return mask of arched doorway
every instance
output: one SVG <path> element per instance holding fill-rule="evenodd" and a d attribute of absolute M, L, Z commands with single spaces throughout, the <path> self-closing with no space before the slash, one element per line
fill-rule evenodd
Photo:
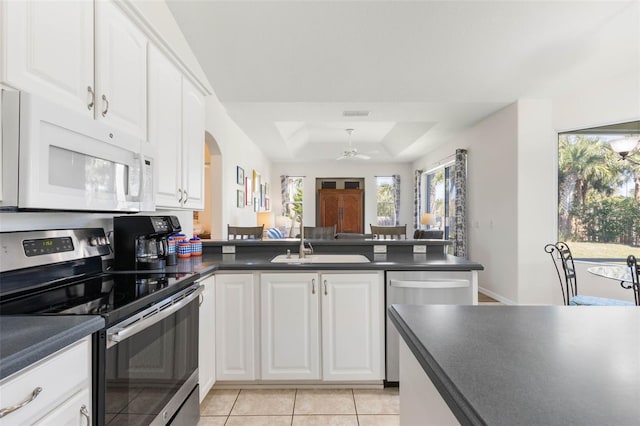
<path fill-rule="evenodd" d="M 210 236 L 211 239 L 221 239 L 223 235 L 222 218 L 222 167 L 221 152 L 218 144 L 213 136 L 207 131 L 205 131 L 204 156 L 205 167 L 204 188 L 204 211 L 198 212 L 194 212 L 194 231 L 203 236 Z"/>

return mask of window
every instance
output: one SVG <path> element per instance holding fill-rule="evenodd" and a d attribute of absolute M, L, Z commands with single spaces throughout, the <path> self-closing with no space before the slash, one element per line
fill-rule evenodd
<path fill-rule="evenodd" d="M 560 134 L 558 146 L 558 239 L 567 242 L 571 248 L 574 258 L 597 260 L 603 259 L 621 261 L 631 254 L 640 256 L 640 165 L 633 163 L 640 161 L 637 149 L 629 154 L 629 160 L 625 160 L 611 148 L 610 141 L 625 136 L 606 127 Z"/>
<path fill-rule="evenodd" d="M 377 225 L 382 226 L 392 226 L 397 224 L 397 220 L 395 206 L 395 189 L 393 176 L 377 176 L 376 181 L 377 217 Z"/>
<path fill-rule="evenodd" d="M 436 169 L 423 173 L 423 183 L 424 192 L 423 196 L 424 204 L 421 211 L 434 215 L 436 224 L 431 225 L 427 225 L 429 228 L 443 230 L 445 239 L 452 239 L 455 231 L 455 221 L 454 217 L 455 211 L 455 200 L 456 192 L 455 183 L 453 177 L 453 163 L 448 163 Z"/>
<path fill-rule="evenodd" d="M 303 177 L 287 176 L 286 191 L 284 194 L 285 200 L 285 215 L 292 218 L 296 216 L 302 216 L 303 212 Z"/>

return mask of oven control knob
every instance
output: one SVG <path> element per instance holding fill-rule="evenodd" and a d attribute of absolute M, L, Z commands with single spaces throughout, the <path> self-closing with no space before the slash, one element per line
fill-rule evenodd
<path fill-rule="evenodd" d="M 162 415 L 164 421 L 167 421 L 169 417 L 169 415 L 168 411 L 164 411 Z"/>
<path fill-rule="evenodd" d="M 95 237 L 91 237 L 89 240 L 90 247 L 91 246 L 97 246 L 98 244 L 98 239 Z"/>

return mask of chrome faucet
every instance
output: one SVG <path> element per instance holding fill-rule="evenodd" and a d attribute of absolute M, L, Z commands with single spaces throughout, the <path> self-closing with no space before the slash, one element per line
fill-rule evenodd
<path fill-rule="evenodd" d="M 313 247 L 307 248 L 305 247 L 304 238 L 304 228 L 302 215 L 294 215 L 292 222 L 292 230 L 295 226 L 296 221 L 300 221 L 300 237 L 299 254 L 299 258 L 303 259 L 307 255 L 313 253 Z"/>

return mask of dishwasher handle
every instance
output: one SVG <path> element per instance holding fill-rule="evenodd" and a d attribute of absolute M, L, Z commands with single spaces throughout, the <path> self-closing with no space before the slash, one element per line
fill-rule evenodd
<path fill-rule="evenodd" d="M 391 279 L 389 282 L 389 286 L 393 288 L 406 288 L 429 289 L 452 288 L 465 288 L 470 286 L 470 281 L 466 279 L 433 279 L 411 280 L 399 280 Z"/>

